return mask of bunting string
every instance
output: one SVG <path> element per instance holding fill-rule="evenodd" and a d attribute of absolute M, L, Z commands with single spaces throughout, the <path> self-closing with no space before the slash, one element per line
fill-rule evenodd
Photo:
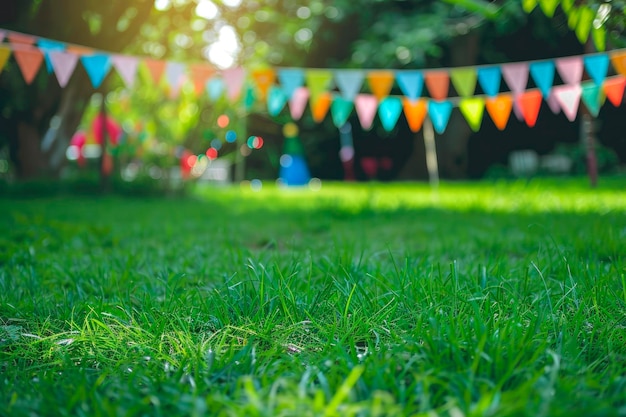
<path fill-rule="evenodd" d="M 98 89 L 114 68 L 126 88 L 133 88 L 140 66 L 144 67 L 155 84 L 165 83 L 172 97 L 176 97 L 184 83 L 191 83 L 196 94 L 206 94 L 213 102 L 224 96 L 233 104 L 242 99 L 249 101 L 251 97 L 265 106 L 269 115 L 276 116 L 287 109 L 294 120 L 300 119 L 308 106 L 315 122 L 322 122 L 329 114 L 333 123 L 340 128 L 354 112 L 364 130 L 371 129 L 377 116 L 385 130 L 392 131 L 403 113 L 412 132 L 420 131 L 425 117 L 429 117 L 437 133 L 445 133 L 453 108 L 458 108 L 472 130 L 479 131 L 486 113 L 499 130 L 505 130 L 512 111 L 531 128 L 535 125 L 543 102 L 555 113 L 561 112 L 571 121 L 576 120 L 581 101 L 591 115 L 597 116 L 606 99 L 614 106 L 621 106 L 626 85 L 626 49 L 541 60 L 449 68 L 414 70 L 338 69 L 275 67 L 251 70 L 241 67 L 220 70 L 207 62 L 189 63 L 112 53 L 17 32 L 0 29 L 0 74 L 12 56 L 26 83 L 30 85 L 43 68 L 56 78 L 61 87 L 66 87 L 79 64 L 84 68 L 93 87 Z"/>

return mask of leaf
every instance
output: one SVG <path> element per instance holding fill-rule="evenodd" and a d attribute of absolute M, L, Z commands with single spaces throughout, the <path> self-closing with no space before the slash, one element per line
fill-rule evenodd
<path fill-rule="evenodd" d="M 477 13 L 483 16 L 488 19 L 492 20 L 497 18 L 501 9 L 493 3 L 483 0 L 444 0 L 444 2 L 458 6 L 463 8 L 468 11 L 473 13 Z"/>
<path fill-rule="evenodd" d="M 581 43 L 585 43 L 589 37 L 595 15 L 594 11 L 587 7 L 583 5 L 580 9 L 578 22 L 576 26 L 575 32 L 578 39 Z"/>
<path fill-rule="evenodd" d="M 577 26 L 580 14 L 580 9 L 576 7 L 573 7 L 569 13 L 568 16 L 568 25 L 571 30 L 575 30 L 576 26 Z"/>
<path fill-rule="evenodd" d="M 542 10 L 547 17 L 552 18 L 554 15 L 556 8 L 559 3 L 559 0 L 540 0 L 540 6 Z"/>
<path fill-rule="evenodd" d="M 606 30 L 603 28 L 592 28 L 591 33 L 592 39 L 596 50 L 602 52 L 606 50 Z"/>
<path fill-rule="evenodd" d="M 574 4 L 574 0 L 561 0 L 561 6 L 562 10 L 566 13 L 569 13 L 572 8 Z"/>
<path fill-rule="evenodd" d="M 537 5 L 537 0 L 522 0 L 522 7 L 525 12 L 528 13 L 532 12 L 532 11 Z"/>

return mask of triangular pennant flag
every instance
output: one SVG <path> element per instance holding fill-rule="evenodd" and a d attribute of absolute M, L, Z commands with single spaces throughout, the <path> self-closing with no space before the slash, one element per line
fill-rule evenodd
<path fill-rule="evenodd" d="M 37 43 L 38 46 L 44 53 L 45 60 L 48 73 L 52 73 L 54 69 L 51 62 L 49 55 L 51 51 L 65 51 L 65 44 L 60 42 L 44 39 L 40 39 Z"/>
<path fill-rule="evenodd" d="M 544 13 L 547 17 L 552 18 L 556 9 L 557 5 L 559 4 L 559 0 L 539 0 L 539 3 L 540 7 Z"/>
<path fill-rule="evenodd" d="M 32 83 L 42 64 L 44 59 L 42 52 L 37 48 L 29 46 L 25 46 L 14 50 L 13 54 L 22 73 L 23 77 L 27 84 L 31 84 Z"/>
<path fill-rule="evenodd" d="M 590 77 L 592 78 L 596 85 L 600 86 L 603 83 L 608 71 L 609 63 L 609 58 L 607 54 L 598 54 L 600 55 L 584 56 L 584 62 L 585 68 Z"/>
<path fill-rule="evenodd" d="M 547 99 L 550 95 L 550 90 L 553 84 L 554 79 L 555 67 L 553 61 L 543 61 L 541 62 L 535 62 L 530 64 L 530 73 L 532 76 L 535 83 L 540 90 L 544 98 Z"/>
<path fill-rule="evenodd" d="M 64 88 L 69 81 L 75 69 L 78 60 L 78 56 L 72 53 L 61 51 L 50 51 L 48 56 L 49 56 L 54 72 L 61 87 Z"/>
<path fill-rule="evenodd" d="M 616 72 L 617 73 L 626 76 L 626 52 L 619 52 L 615 53 L 612 53 L 610 57 L 611 63 Z"/>
<path fill-rule="evenodd" d="M 314 121 L 318 123 L 322 122 L 327 114 L 332 102 L 332 96 L 330 92 L 323 92 L 316 98 L 311 100 L 311 111 Z"/>
<path fill-rule="evenodd" d="M 515 115 L 516 119 L 520 121 L 524 121 L 525 119 L 524 114 L 522 110 L 519 105 L 519 103 L 517 99 L 518 94 L 514 94 L 513 97 L 514 98 L 513 103 L 513 114 Z"/>
<path fill-rule="evenodd" d="M 302 116 L 306 107 L 310 95 L 309 90 L 305 87 L 298 87 L 294 92 L 289 100 L 289 104 L 291 117 L 295 120 L 299 120 Z"/>
<path fill-rule="evenodd" d="M 500 68 L 496 66 L 486 67 L 479 68 L 477 72 L 477 76 L 480 86 L 487 96 L 494 97 L 499 93 L 500 87 L 501 77 L 501 73 Z"/>
<path fill-rule="evenodd" d="M 336 127 L 340 128 L 345 125 L 354 107 L 353 101 L 342 97 L 335 97 L 332 103 L 330 109 L 333 122 Z"/>
<path fill-rule="evenodd" d="M 207 83 L 206 87 L 208 95 L 210 100 L 214 102 L 218 100 L 222 95 L 224 91 L 224 83 L 222 79 L 218 78 L 211 78 Z"/>
<path fill-rule="evenodd" d="M 5 35 L 5 31 L 0 29 L 0 43 L 2 43 L 4 39 Z"/>
<path fill-rule="evenodd" d="M 307 70 L 305 74 L 306 84 L 309 90 L 310 96 L 310 100 L 316 101 L 319 96 L 324 93 L 328 91 L 331 87 L 333 77 L 333 73 L 328 70 Z"/>
<path fill-rule="evenodd" d="M 501 66 L 502 76 L 506 82 L 509 88 L 513 93 L 518 94 L 526 90 L 528 80 L 528 76 L 529 70 L 528 63 L 512 63 L 510 64 L 506 64 Z"/>
<path fill-rule="evenodd" d="M 110 56 L 105 54 L 94 54 L 96 55 L 84 56 L 81 57 L 81 61 L 85 69 L 94 88 L 99 88 L 110 71 L 111 63 Z"/>
<path fill-rule="evenodd" d="M 364 79 L 365 73 L 361 70 L 334 70 L 334 80 L 343 98 L 349 100 L 353 101 L 356 96 L 360 92 Z"/>
<path fill-rule="evenodd" d="M 245 79 L 246 74 L 244 69 L 240 67 L 236 67 L 234 68 L 230 68 L 222 71 L 222 78 L 224 83 L 226 87 L 227 95 L 231 102 L 235 101 L 239 98 Z"/>
<path fill-rule="evenodd" d="M 587 82 L 582 85 L 582 92 L 581 96 L 582 100 L 589 112 L 593 117 L 597 117 L 599 113 L 602 102 L 601 91 L 602 93 L 601 87 L 595 83 Z"/>
<path fill-rule="evenodd" d="M 166 61 L 150 59 L 144 59 L 144 64 L 148 70 L 151 77 L 155 84 L 159 84 L 165 70 L 166 65 Z"/>
<path fill-rule="evenodd" d="M 272 86 L 269 91 L 267 95 L 267 106 L 269 114 L 274 117 L 278 115 L 282 110 L 286 104 L 287 100 L 287 97 L 284 92 L 281 88 L 276 86 Z"/>
<path fill-rule="evenodd" d="M 398 120 L 402 112 L 402 102 L 400 98 L 396 97 L 387 97 L 382 100 L 379 105 L 378 111 L 379 117 L 382 123 L 383 128 L 388 132 L 392 131 L 395 127 Z"/>
<path fill-rule="evenodd" d="M 603 86 L 604 92 L 606 96 L 613 105 L 617 107 L 621 105 L 623 98 L 624 92 L 626 85 L 626 77 L 618 76 L 606 80 Z M 0 69 L 1 67 L 1 60 L 0 62 Z"/>
<path fill-rule="evenodd" d="M 448 101 L 429 101 L 428 112 L 434 128 L 437 133 L 442 134 L 444 133 L 447 127 L 449 120 L 453 107 L 452 103 Z"/>
<path fill-rule="evenodd" d="M 553 90 L 552 90 L 547 100 L 546 100 L 548 105 L 550 109 L 553 114 L 558 114 L 561 112 L 561 108 L 557 98 L 556 97 Z"/>
<path fill-rule="evenodd" d="M 389 95 L 395 79 L 394 71 L 370 71 L 367 75 L 368 83 L 373 95 L 380 101 L 381 100 Z"/>
<path fill-rule="evenodd" d="M 361 124 L 362 128 L 365 130 L 369 130 L 372 126 L 377 110 L 378 104 L 378 100 L 372 95 L 364 94 L 360 94 L 355 97 L 354 103 L 357 115 Z"/>
<path fill-rule="evenodd" d="M 449 86 L 449 75 L 447 71 L 429 71 L 425 73 L 425 82 L 431 97 L 436 100 L 442 100 L 446 98 L 448 94 Z"/>
<path fill-rule="evenodd" d="M 253 86 L 249 85 L 246 88 L 244 99 L 243 101 L 244 107 L 246 110 L 250 110 L 254 104 L 257 98 Z"/>
<path fill-rule="evenodd" d="M 165 74 L 166 79 L 167 83 L 170 89 L 170 93 L 171 97 L 176 97 L 180 89 L 186 69 L 186 65 L 180 62 L 176 62 L 168 61 L 166 65 Z"/>
<path fill-rule="evenodd" d="M 208 80 L 216 73 L 215 69 L 211 66 L 207 64 L 194 64 L 189 66 L 189 70 L 191 79 L 194 85 L 194 90 L 197 95 L 201 95 L 206 89 Z"/>
<path fill-rule="evenodd" d="M 415 133 L 419 131 L 421 128 L 427 112 L 427 101 L 423 99 L 412 100 L 406 97 L 403 100 L 403 107 L 404 111 L 410 130 Z"/>
<path fill-rule="evenodd" d="M 582 90 L 581 86 L 577 84 L 573 85 L 567 84 L 563 85 L 555 86 L 553 90 L 555 97 L 568 120 L 570 121 L 574 121 L 578 112 L 578 111 Z"/>
<path fill-rule="evenodd" d="M 513 105 L 513 100 L 511 94 L 501 94 L 495 97 L 486 99 L 485 105 L 488 113 L 497 128 L 501 131 L 505 129 L 509 119 Z"/>
<path fill-rule="evenodd" d="M 471 98 L 464 98 L 460 101 L 459 108 L 461 112 L 467 121 L 472 131 L 476 132 L 480 129 L 482 122 L 484 111 L 485 106 L 485 102 L 482 98 L 478 97 L 473 97 Z"/>
<path fill-rule="evenodd" d="M 466 67 L 462 68 L 455 68 L 450 70 L 450 78 L 455 89 L 459 96 L 464 97 L 472 96 L 474 94 L 477 78 L 476 68 Z"/>
<path fill-rule="evenodd" d="M 253 79 L 260 94 L 259 99 L 264 100 L 268 92 L 270 87 L 274 84 L 276 79 L 276 75 L 274 69 L 267 68 L 265 69 L 258 69 L 253 71 L 251 75 Z"/>
<path fill-rule="evenodd" d="M 66 45 L 66 51 L 69 52 L 73 53 L 81 57 L 85 55 L 92 55 L 96 52 L 94 49 L 83 46 L 75 45 Z"/>
<path fill-rule="evenodd" d="M 423 87 L 423 76 L 422 72 L 418 71 L 396 71 L 396 79 L 399 86 L 404 95 L 411 100 L 417 100 L 421 96 Z"/>
<path fill-rule="evenodd" d="M 139 62 L 136 57 L 120 55 L 113 55 L 111 59 L 112 64 L 122 79 L 128 89 L 134 87 Z"/>
<path fill-rule="evenodd" d="M 529 127 L 534 127 L 536 123 L 541 105 L 542 95 L 540 91 L 536 90 L 531 90 L 523 93 L 515 97 L 516 103 L 519 107 L 523 114 L 524 119 L 526 123 Z"/>
<path fill-rule="evenodd" d="M 1 73 L 9 58 L 11 54 L 11 50 L 7 47 L 5 47 L 0 45 L 0 73 Z"/>
<path fill-rule="evenodd" d="M 27 45 L 30 46 L 34 45 L 36 40 L 36 37 L 30 35 L 13 32 L 7 35 L 7 37 L 10 43 L 13 44 Z"/>
<path fill-rule="evenodd" d="M 287 98 L 291 97 L 296 89 L 304 85 L 304 70 L 297 68 L 291 69 L 278 69 L 278 77 L 281 87 Z"/>
<path fill-rule="evenodd" d="M 564 83 L 572 85 L 579 84 L 582 78 L 583 68 L 583 62 L 581 56 L 576 56 L 574 57 L 560 58 L 555 61 L 557 69 Z"/>

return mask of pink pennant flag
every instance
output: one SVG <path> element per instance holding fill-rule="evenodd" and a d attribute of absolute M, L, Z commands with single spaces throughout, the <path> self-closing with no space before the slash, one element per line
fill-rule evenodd
<path fill-rule="evenodd" d="M 63 88 L 67 85 L 75 69 L 79 58 L 76 54 L 69 52 L 52 50 L 54 51 L 49 51 L 48 55 L 54 71 L 60 86 Z"/>
<path fill-rule="evenodd" d="M 30 45 L 34 45 L 35 41 L 36 41 L 36 37 L 30 35 L 17 33 L 10 33 L 6 36 L 11 44 Z"/>
<path fill-rule="evenodd" d="M 553 90 L 551 90 L 547 100 L 547 103 L 549 107 L 553 114 L 557 114 L 561 112 L 561 107 L 555 95 Z"/>
<path fill-rule="evenodd" d="M 528 63 L 512 63 L 510 64 L 506 64 L 501 66 L 502 75 L 507 84 L 509 88 L 514 94 L 518 94 L 523 92 L 526 88 L 528 80 L 529 70 Z"/>
<path fill-rule="evenodd" d="M 519 94 L 515 94 L 514 96 L 513 107 L 513 112 L 515 116 L 518 121 L 525 121 L 524 114 L 520 106 L 519 101 L 517 98 Z"/>
<path fill-rule="evenodd" d="M 5 35 L 5 31 L 1 29 L 0 30 L 0 43 L 2 43 L 4 39 Z"/>
<path fill-rule="evenodd" d="M 580 85 L 576 84 L 577 85 L 565 85 L 555 86 L 553 89 L 555 98 L 569 121 L 574 121 L 578 112 L 578 109 L 582 92 L 582 89 Z"/>
<path fill-rule="evenodd" d="M 297 87 L 294 91 L 292 96 L 289 101 L 289 106 L 292 119 L 299 120 L 302 116 L 307 105 L 310 93 L 306 87 Z"/>
<path fill-rule="evenodd" d="M 574 57 L 560 58 L 555 61 L 555 64 L 559 74 L 564 82 L 564 83 L 572 85 L 573 84 L 577 84 L 581 82 L 583 71 L 583 59 L 579 56 Z"/>
<path fill-rule="evenodd" d="M 234 101 L 238 99 L 241 93 L 242 88 L 245 78 L 245 70 L 240 67 L 236 67 L 227 69 L 222 72 L 222 78 L 224 83 L 226 87 L 227 95 L 230 101 Z"/>
<path fill-rule="evenodd" d="M 363 129 L 368 130 L 371 128 L 378 108 L 378 101 L 375 96 L 366 94 L 358 94 L 355 98 L 354 103 L 357 115 Z"/>
<path fill-rule="evenodd" d="M 113 65 L 124 82 L 127 88 L 132 88 L 134 85 L 138 68 L 138 59 L 134 57 L 121 55 L 115 55 L 111 57 L 112 65 Z"/>

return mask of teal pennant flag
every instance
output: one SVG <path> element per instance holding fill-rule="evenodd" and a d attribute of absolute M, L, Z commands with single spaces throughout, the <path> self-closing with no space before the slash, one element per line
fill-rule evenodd
<path fill-rule="evenodd" d="M 415 100 L 421 96 L 423 87 L 424 79 L 423 74 L 419 71 L 396 71 L 396 80 L 403 94 L 411 100 Z"/>
<path fill-rule="evenodd" d="M 281 85 L 283 91 L 287 98 L 290 99 L 297 88 L 302 87 L 304 84 L 305 77 L 304 74 L 304 70 L 296 68 L 290 68 L 286 69 L 278 69 L 278 79 Z"/>
<path fill-rule="evenodd" d="M 352 102 L 358 93 L 359 95 L 364 79 L 365 72 L 360 70 L 336 70 L 333 75 L 336 84 L 343 98 Z"/>
<path fill-rule="evenodd" d="M 596 55 L 588 56 L 584 57 L 584 65 L 587 72 L 591 78 L 592 78 L 596 85 L 600 86 L 603 84 L 607 74 L 609 66 L 609 56 L 606 54 Z"/>
<path fill-rule="evenodd" d="M 530 64 L 530 73 L 535 83 L 541 92 L 544 99 L 548 99 L 550 95 L 550 91 L 552 87 L 554 79 L 555 69 L 555 64 L 551 61 L 542 61 L 540 62 L 535 62 Z"/>
<path fill-rule="evenodd" d="M 330 109 L 333 122 L 336 127 L 340 128 L 345 125 L 350 115 L 354 108 L 354 104 L 352 100 L 349 100 L 342 97 L 336 97 L 335 96 Z"/>
<path fill-rule="evenodd" d="M 449 101 L 429 101 L 428 111 L 429 115 L 434 127 L 435 131 L 440 134 L 444 133 L 447 127 L 449 120 L 453 107 L 452 103 Z"/>
<path fill-rule="evenodd" d="M 378 113 L 382 123 L 384 129 L 389 132 L 394 129 L 395 126 L 403 109 L 402 102 L 400 98 L 396 97 L 387 97 L 379 103 Z"/>
<path fill-rule="evenodd" d="M 81 60 L 83 65 L 94 88 L 99 88 L 111 69 L 111 61 L 109 56 L 104 54 L 98 54 L 94 55 L 81 56 Z"/>
<path fill-rule="evenodd" d="M 45 39 L 40 39 L 37 43 L 40 49 L 44 54 L 47 72 L 51 74 L 54 70 L 49 54 L 52 51 L 65 51 L 65 44 L 61 42 L 54 41 Z"/>
<path fill-rule="evenodd" d="M 601 105 L 602 98 L 601 93 L 601 86 L 590 82 L 582 83 L 582 92 L 581 97 L 583 102 L 590 113 L 593 117 L 597 117 L 599 113 Z"/>
<path fill-rule="evenodd" d="M 487 96 L 491 97 L 495 97 L 499 93 L 501 80 L 501 72 L 500 67 L 496 66 L 489 67 L 483 67 L 478 69 L 477 74 L 478 80 L 481 87 Z"/>
<path fill-rule="evenodd" d="M 276 86 L 272 86 L 269 91 L 267 97 L 267 101 L 268 113 L 272 116 L 277 116 L 282 110 L 286 104 L 288 99 L 285 93 L 282 88 Z"/>

